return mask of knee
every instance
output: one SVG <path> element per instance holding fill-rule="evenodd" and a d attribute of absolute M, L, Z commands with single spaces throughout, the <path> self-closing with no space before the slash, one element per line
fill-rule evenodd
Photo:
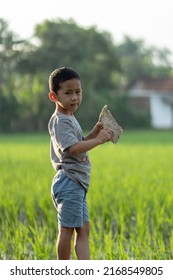
<path fill-rule="evenodd" d="M 60 227 L 59 230 L 59 236 L 60 238 L 64 238 L 67 239 L 67 240 L 72 238 L 73 233 L 74 229 L 72 228 Z"/>
<path fill-rule="evenodd" d="M 85 233 L 89 238 L 90 226 L 89 222 L 86 222 L 84 226 Z"/>
<path fill-rule="evenodd" d="M 88 239 L 90 230 L 90 224 L 87 222 L 85 222 L 82 228 L 76 228 L 76 232 L 78 237 L 87 237 Z"/>

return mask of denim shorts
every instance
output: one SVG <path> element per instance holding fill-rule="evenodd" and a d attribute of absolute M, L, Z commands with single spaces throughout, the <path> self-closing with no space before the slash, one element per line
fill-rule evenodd
<path fill-rule="evenodd" d="M 73 227 L 71 228 L 83 227 L 83 223 L 85 222 L 89 222 L 87 202 L 86 199 L 86 192 L 84 188 L 66 176 L 64 170 L 59 170 L 52 183 L 51 192 L 53 202 L 57 211 L 58 224 L 64 227 Z"/>

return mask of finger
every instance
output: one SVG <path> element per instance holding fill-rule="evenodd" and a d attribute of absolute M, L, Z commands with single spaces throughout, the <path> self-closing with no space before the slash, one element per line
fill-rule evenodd
<path fill-rule="evenodd" d="M 108 130 L 107 133 L 112 136 L 112 130 Z"/>
<path fill-rule="evenodd" d="M 98 128 L 101 129 L 103 128 L 103 124 L 100 122 L 98 122 L 97 125 Z"/>
<path fill-rule="evenodd" d="M 112 130 L 108 128 L 106 128 L 104 129 L 108 132 L 111 132 L 112 134 Z"/>

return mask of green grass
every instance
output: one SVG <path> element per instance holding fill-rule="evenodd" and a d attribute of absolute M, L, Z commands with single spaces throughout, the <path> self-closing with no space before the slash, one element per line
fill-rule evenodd
<path fill-rule="evenodd" d="M 173 174 L 172 170 L 173 156 L 173 131 L 125 131 L 117 146 L 110 143 L 100 146 L 90 152 L 90 156 L 92 163 L 92 172 L 90 189 L 88 193 L 88 201 L 91 227 L 90 240 L 91 259 L 173 259 Z M 57 232 L 56 212 L 51 200 L 50 191 L 51 180 L 55 174 L 49 159 L 49 135 L 40 135 L 0 135 L 0 259 L 56 259 L 55 245 Z M 75 258 L 74 251 L 71 258 Z"/>

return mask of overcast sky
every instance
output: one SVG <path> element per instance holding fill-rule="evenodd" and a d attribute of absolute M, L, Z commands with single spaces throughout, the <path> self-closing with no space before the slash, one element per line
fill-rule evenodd
<path fill-rule="evenodd" d="M 0 11 L 0 18 L 4 18 L 8 21 L 10 29 L 22 38 L 30 38 L 33 34 L 34 26 L 46 19 L 51 20 L 57 18 L 67 19 L 72 18 L 81 26 L 85 27 L 89 27 L 93 25 L 97 26 L 99 31 L 107 31 L 111 33 L 115 42 L 120 43 L 125 34 L 136 39 L 143 39 L 149 46 L 164 47 L 169 48 L 173 53 L 173 8 L 172 6 L 173 0 L 103 0 L 89 0 L 85 1 L 81 0 L 1 0 Z"/>

